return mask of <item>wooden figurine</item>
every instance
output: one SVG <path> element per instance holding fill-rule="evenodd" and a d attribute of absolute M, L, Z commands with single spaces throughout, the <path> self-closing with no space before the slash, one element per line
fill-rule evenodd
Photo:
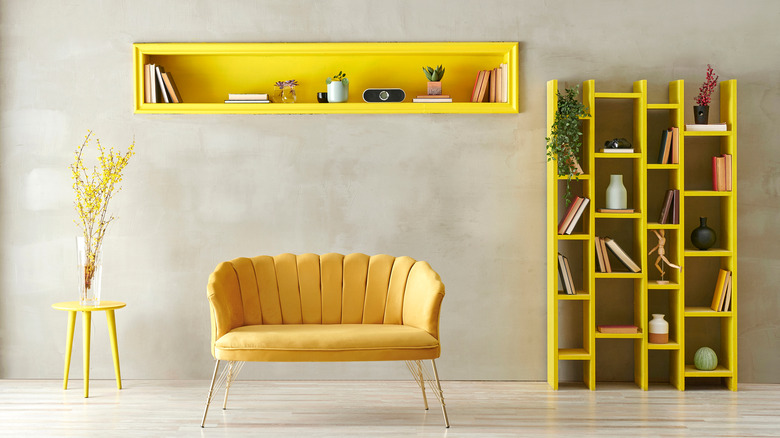
<path fill-rule="evenodd" d="M 661 284 L 667 284 L 670 282 L 665 280 L 664 279 L 665 272 L 662 261 L 671 267 L 678 269 L 682 268 L 678 265 L 674 264 L 668 260 L 668 259 L 665 255 L 665 245 L 666 241 L 665 234 L 665 230 L 660 230 L 660 234 L 658 230 L 652 230 L 655 234 L 659 241 L 657 245 L 648 252 L 648 256 L 657 250 L 658 254 L 658 258 L 656 260 L 655 265 L 661 274 L 661 279 L 656 283 Z"/>

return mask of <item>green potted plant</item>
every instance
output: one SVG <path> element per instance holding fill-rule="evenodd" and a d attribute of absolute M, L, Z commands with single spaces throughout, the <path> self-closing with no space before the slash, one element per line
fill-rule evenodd
<path fill-rule="evenodd" d="M 557 107 L 551 129 L 550 137 L 546 137 L 547 161 L 557 161 L 558 175 L 567 177 L 565 200 L 567 204 L 571 202 L 571 193 L 570 184 L 572 179 L 583 173 L 577 159 L 582 145 L 581 138 L 582 134 L 580 122 L 580 118 L 589 116 L 588 108 L 578 100 L 579 86 L 566 89 L 564 95 L 557 91 Z"/>
<path fill-rule="evenodd" d="M 349 82 L 345 74 L 340 70 L 338 74 L 326 79 L 327 89 L 327 94 L 328 102 L 331 103 L 347 102 L 348 98 L 348 90 Z"/>
<path fill-rule="evenodd" d="M 442 88 L 441 81 L 445 72 L 445 68 L 441 65 L 440 65 L 435 68 L 430 67 L 430 66 L 422 68 L 428 80 L 427 87 L 427 95 L 442 95 Z"/>

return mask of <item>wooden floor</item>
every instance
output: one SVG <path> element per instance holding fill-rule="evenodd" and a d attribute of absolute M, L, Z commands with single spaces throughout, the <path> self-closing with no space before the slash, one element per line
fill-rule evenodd
<path fill-rule="evenodd" d="M 83 399 L 81 381 L 72 380 L 68 391 L 62 391 L 60 381 L 48 380 L 30 381 L 0 380 L 0 436 L 26 437 L 47 436 L 232 437 L 293 437 L 306 436 L 329 437 L 516 437 L 553 436 L 780 436 L 780 385 L 740 384 L 740 392 L 733 392 L 720 388 L 695 388 L 685 392 L 665 387 L 644 392 L 629 384 L 603 385 L 594 393 L 578 386 L 554 392 L 541 382 L 478 382 L 444 381 L 443 386 L 452 428 L 445 430 L 439 406 L 433 398 L 430 411 L 424 411 L 418 387 L 413 382 L 275 381 L 237 381 L 231 391 L 228 410 L 223 411 L 221 394 L 213 401 L 205 429 L 199 428 L 208 381 L 124 381 L 125 389 L 117 391 L 112 380 L 91 380 L 89 399 Z"/>

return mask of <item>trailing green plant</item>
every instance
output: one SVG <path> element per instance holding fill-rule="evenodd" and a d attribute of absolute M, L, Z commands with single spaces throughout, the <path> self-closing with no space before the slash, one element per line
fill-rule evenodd
<path fill-rule="evenodd" d="M 441 81 L 445 73 L 445 69 L 442 65 L 438 65 L 435 69 L 429 66 L 422 68 L 429 82 L 436 82 Z"/>
<path fill-rule="evenodd" d="M 334 81 L 341 81 L 344 85 L 348 85 L 348 79 L 346 78 L 346 74 L 341 71 L 339 71 L 339 73 L 331 78 L 332 77 L 328 77 L 326 80 L 326 84 L 329 84 Z"/>
<path fill-rule="evenodd" d="M 551 130 L 551 136 L 546 138 L 547 161 L 557 161 L 558 176 L 567 176 L 566 192 L 564 198 L 567 205 L 571 202 L 571 192 L 570 185 L 572 178 L 576 179 L 581 171 L 577 160 L 582 144 L 581 139 L 582 135 L 580 118 L 589 116 L 588 108 L 578 100 L 579 85 L 566 89 L 564 95 L 557 91 L 557 108 Z"/>

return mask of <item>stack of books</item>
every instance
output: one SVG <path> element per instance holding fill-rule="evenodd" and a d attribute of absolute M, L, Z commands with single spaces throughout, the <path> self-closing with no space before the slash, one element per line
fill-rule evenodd
<path fill-rule="evenodd" d="M 676 189 L 667 189 L 659 218 L 659 224 L 679 224 L 679 213 L 680 191 Z"/>
<path fill-rule="evenodd" d="M 724 154 L 720 156 L 715 156 L 712 158 L 713 178 L 713 191 L 732 191 L 732 156 L 729 154 Z"/>
<path fill-rule="evenodd" d="M 144 67 L 144 103 L 183 103 L 182 98 L 176 86 L 171 73 L 166 72 L 162 66 L 153 64 L 146 64 Z"/>
<path fill-rule="evenodd" d="M 690 124 L 686 125 L 686 131 L 723 131 L 723 132 L 727 131 L 727 127 L 726 123 L 718 123 L 716 124 Z"/>
<path fill-rule="evenodd" d="M 731 300 L 732 288 L 732 278 L 731 271 L 720 269 L 718 278 L 715 289 L 711 306 L 711 309 L 718 312 L 724 312 L 729 310 Z"/>
<path fill-rule="evenodd" d="M 270 103 L 270 101 L 267 93 L 230 93 L 228 96 L 228 100 L 225 100 L 225 103 Z"/>
<path fill-rule="evenodd" d="M 419 95 L 413 99 L 413 103 L 449 103 L 453 101 L 450 95 Z"/>
<path fill-rule="evenodd" d="M 661 145 L 657 162 L 659 164 L 679 164 L 679 128 L 675 127 L 662 131 Z"/>
<path fill-rule="evenodd" d="M 503 63 L 499 66 L 491 70 L 483 70 L 478 73 L 475 82 L 472 92 L 471 102 L 483 102 L 483 101 L 503 103 L 508 102 L 508 68 L 507 64 Z"/>
<path fill-rule="evenodd" d="M 558 230 L 558 234 L 571 234 L 586 208 L 589 202 L 588 198 L 577 196 L 570 205 L 566 213 L 559 223 Z"/>

